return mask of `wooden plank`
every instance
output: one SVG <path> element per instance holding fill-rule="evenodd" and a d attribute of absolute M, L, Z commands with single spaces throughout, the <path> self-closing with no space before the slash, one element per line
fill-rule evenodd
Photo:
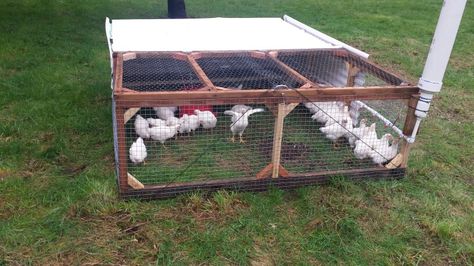
<path fill-rule="evenodd" d="M 286 106 L 284 103 L 280 103 L 279 105 L 278 103 L 278 112 L 276 118 L 275 117 L 274 132 L 273 146 L 272 155 L 272 163 L 273 167 L 272 174 L 272 178 L 276 178 L 279 177 L 279 171 L 281 156 L 281 147 L 283 131 L 284 119 L 285 118 Z"/>
<path fill-rule="evenodd" d="M 415 113 L 417 102 L 418 104 L 419 95 L 414 95 L 409 99 L 408 104 L 408 109 L 407 113 L 403 130 L 404 135 L 409 136 L 412 134 L 416 122 L 416 118 Z M 400 152 L 403 156 L 403 161 L 402 159 L 401 167 L 405 168 L 407 167 L 409 154 L 411 147 L 412 144 L 408 143 L 409 142 L 404 141 L 401 148 Z"/>
<path fill-rule="evenodd" d="M 124 53 L 123 56 L 123 61 L 125 61 L 132 60 L 137 58 L 137 54 L 133 52 L 127 52 L 129 53 Z"/>
<path fill-rule="evenodd" d="M 266 59 L 267 56 L 265 52 L 257 51 L 250 51 L 250 56 L 255 58 L 262 59 Z"/>
<path fill-rule="evenodd" d="M 115 53 L 113 54 L 114 70 L 113 74 L 114 86 L 114 93 L 120 93 L 122 88 L 123 72 L 123 54 L 121 53 Z"/>
<path fill-rule="evenodd" d="M 139 108 L 129 108 L 124 114 L 124 124 L 125 124 L 141 109 Z"/>
<path fill-rule="evenodd" d="M 276 63 L 276 64 L 279 68 L 280 69 L 291 77 L 293 78 L 304 85 L 308 84 L 314 87 L 319 87 L 318 85 L 314 83 L 310 80 L 289 66 L 285 64 L 276 57 L 275 53 L 269 53 L 268 56 L 272 61 Z"/>
<path fill-rule="evenodd" d="M 118 167 L 119 189 L 122 193 L 128 190 L 128 186 L 127 179 L 128 181 L 127 171 L 128 173 L 127 166 L 127 159 L 128 152 L 126 147 L 126 143 L 124 119 L 124 108 L 116 106 L 115 115 L 117 122 L 116 124 L 117 128 L 117 134 L 118 156 Z"/>
<path fill-rule="evenodd" d="M 228 189 L 242 191 L 264 191 L 275 186 L 281 189 L 293 189 L 304 186 L 324 184 L 331 181 L 334 176 L 343 176 L 349 180 L 353 181 L 366 180 L 388 180 L 402 178 L 405 174 L 405 168 L 392 169 L 380 168 L 372 168 L 370 169 L 360 169 L 318 172 L 310 175 L 290 174 L 290 178 L 279 178 L 275 179 L 271 178 L 258 179 L 255 177 L 245 177 L 228 179 L 182 182 L 176 182 L 157 185 L 145 185 L 145 189 L 135 190 L 130 189 L 125 193 L 120 193 L 121 198 L 135 198 L 140 197 L 148 199 L 160 199 L 174 197 L 180 194 L 187 193 L 198 190 L 210 192 L 224 189 Z"/>
<path fill-rule="evenodd" d="M 279 167 L 279 176 L 284 177 L 289 177 L 290 175 L 288 171 L 280 164 Z"/>
<path fill-rule="evenodd" d="M 269 164 L 256 174 L 256 178 L 259 179 L 268 178 L 272 176 L 273 164 L 271 163 Z"/>
<path fill-rule="evenodd" d="M 299 103 L 292 103 L 285 105 L 284 115 L 285 117 L 299 105 Z"/>
<path fill-rule="evenodd" d="M 365 100 L 409 99 L 414 94 L 418 94 L 419 88 L 412 86 L 393 86 L 391 87 L 355 87 L 333 88 L 335 87 L 321 88 L 293 89 L 269 90 L 236 90 L 214 91 L 184 91 L 162 92 L 142 92 L 130 91 L 114 92 L 117 101 L 146 102 L 162 102 L 168 104 L 185 104 L 194 101 L 199 101 L 203 104 L 244 103 L 250 101 L 257 103 L 264 103 L 272 99 L 284 98 L 286 102 L 320 101 L 351 100 L 359 99 Z"/>
<path fill-rule="evenodd" d="M 188 55 L 187 58 L 188 61 L 196 74 L 200 80 L 206 87 L 211 88 L 211 90 L 215 90 L 216 89 L 212 89 L 215 87 L 211 80 L 208 77 L 196 61 L 191 55 Z"/>
<path fill-rule="evenodd" d="M 385 165 L 386 168 L 389 169 L 393 169 L 399 167 L 402 163 L 404 159 L 403 155 L 400 153 L 398 153 L 390 162 Z"/>
<path fill-rule="evenodd" d="M 300 89 L 309 88 L 313 87 L 312 84 L 308 83 L 305 84 L 300 87 Z"/>
<path fill-rule="evenodd" d="M 143 184 L 132 175 L 129 173 L 127 173 L 127 181 L 128 185 L 134 189 L 143 189 L 146 187 Z"/>

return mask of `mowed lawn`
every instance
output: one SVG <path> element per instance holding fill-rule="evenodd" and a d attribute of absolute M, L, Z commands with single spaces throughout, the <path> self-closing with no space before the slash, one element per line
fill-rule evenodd
<path fill-rule="evenodd" d="M 337 179 L 329 185 L 305 188 L 293 191 L 272 190 L 264 193 L 242 193 L 220 192 L 207 197 L 198 193 L 164 201 L 123 201 L 118 199 L 114 173 L 111 109 L 110 68 L 104 32 L 104 18 L 156 18 L 166 16 L 166 1 L 97 1 L 1 0 L 0 8 L 0 265 L 103 264 L 215 264 L 289 265 L 330 264 L 376 264 L 473 265 L 474 256 L 474 5 L 469 1 L 444 83 L 445 88 L 435 101 L 429 117 L 424 123 L 410 158 L 408 176 L 400 181 L 352 183 Z M 241 17 L 289 15 L 370 53 L 372 60 L 416 82 L 421 73 L 442 2 L 438 0 L 351 1 L 303 0 L 258 1 L 252 0 L 187 0 L 187 9 L 190 17 Z"/>

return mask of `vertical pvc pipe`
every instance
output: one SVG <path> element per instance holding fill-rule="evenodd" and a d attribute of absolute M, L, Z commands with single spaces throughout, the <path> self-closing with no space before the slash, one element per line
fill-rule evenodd
<path fill-rule="evenodd" d="M 421 90 L 421 96 L 417 105 L 416 116 L 420 118 L 426 117 L 434 93 L 436 93 L 440 91 L 442 87 L 442 82 L 452 50 L 465 7 L 467 0 L 445 0 L 443 4 L 433 39 L 431 45 L 422 76 L 419 81 L 418 85 Z"/>

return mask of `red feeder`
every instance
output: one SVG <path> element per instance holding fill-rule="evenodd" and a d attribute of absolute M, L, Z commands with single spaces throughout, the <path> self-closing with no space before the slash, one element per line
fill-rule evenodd
<path fill-rule="evenodd" d="M 179 116 L 181 117 L 185 114 L 192 115 L 190 114 L 194 114 L 194 110 L 207 111 L 213 111 L 213 109 L 212 105 L 185 105 L 183 106 L 179 106 Z"/>

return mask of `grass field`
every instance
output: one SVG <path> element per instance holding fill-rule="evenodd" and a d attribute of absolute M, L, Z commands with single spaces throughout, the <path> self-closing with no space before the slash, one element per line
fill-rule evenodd
<path fill-rule="evenodd" d="M 468 4 L 441 94 L 437 97 L 429 117 L 424 123 L 411 156 L 407 178 L 399 181 L 350 183 L 338 179 L 326 186 L 311 187 L 289 192 L 274 190 L 263 193 L 240 193 L 220 192 L 208 197 L 196 194 L 163 201 L 122 201 L 118 199 L 114 176 L 110 89 L 110 69 L 103 27 L 105 15 L 114 18 L 157 18 L 166 15 L 165 1 L 91 1 L 3 0 L 0 6 L 0 265 L 31 264 L 45 265 L 54 264 L 239 264 L 265 265 L 280 264 L 378 264 L 473 265 L 474 257 L 474 113 L 472 106 L 474 99 L 474 5 Z M 421 72 L 442 2 L 433 0 L 359 1 L 286 0 L 276 1 L 231 0 L 227 1 L 201 0 L 188 2 L 188 12 L 191 17 L 227 16 L 231 17 L 280 16 L 285 13 L 370 53 L 374 61 L 416 82 Z"/>

